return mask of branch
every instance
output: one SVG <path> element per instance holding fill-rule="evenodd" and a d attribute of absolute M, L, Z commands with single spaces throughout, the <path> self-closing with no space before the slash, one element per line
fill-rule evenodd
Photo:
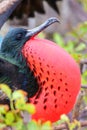
<path fill-rule="evenodd" d="M 6 21 L 11 14 L 17 6 L 22 0 L 0 0 L 0 29 L 2 26 Z"/>
<path fill-rule="evenodd" d="M 87 59 L 84 59 L 80 61 L 80 67 L 81 75 L 83 72 L 84 65 L 87 65 Z"/>
<path fill-rule="evenodd" d="M 81 85 L 81 88 L 87 89 L 87 85 Z"/>
<path fill-rule="evenodd" d="M 62 129 L 66 130 L 65 129 L 67 130 L 66 123 L 64 123 L 60 125 L 54 127 L 54 130 L 64 130 Z M 81 120 L 80 125 L 82 127 L 87 127 L 87 121 L 83 121 L 83 123 Z"/>
<path fill-rule="evenodd" d="M 81 60 L 80 64 L 87 64 L 87 59 L 83 59 L 85 60 Z"/>
<path fill-rule="evenodd" d="M 72 116 L 72 121 L 80 119 L 79 118 L 80 110 L 83 99 L 84 93 L 83 91 L 80 91 L 75 104 L 73 109 Z"/>

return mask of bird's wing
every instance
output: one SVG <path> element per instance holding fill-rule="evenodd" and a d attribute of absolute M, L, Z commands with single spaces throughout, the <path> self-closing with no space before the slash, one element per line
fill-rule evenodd
<path fill-rule="evenodd" d="M 24 76 L 24 71 L 26 70 L 22 70 L 20 71 L 19 67 L 22 67 L 18 64 L 19 63 L 14 61 L 14 60 L 2 58 L 4 57 L 0 55 L 0 83 L 5 83 L 11 87 L 13 89 L 11 90 L 20 89 L 23 83 L 23 79 L 25 75 Z"/>
<path fill-rule="evenodd" d="M 59 9 L 56 3 L 56 0 L 46 0 L 47 2 L 50 5 L 50 7 L 52 7 L 57 13 L 60 14 Z M 58 1 L 59 1 L 59 0 Z M 61 0 L 60 1 L 61 1 Z"/>
<path fill-rule="evenodd" d="M 11 83 L 9 75 L 12 74 L 9 72 L 13 70 L 11 69 L 14 68 L 14 65 L 13 65 L 0 57 L 0 83 L 5 83 L 9 85 Z"/>
<path fill-rule="evenodd" d="M 61 0 L 22 0 L 22 1 L 17 7 L 10 17 L 10 19 L 13 19 L 15 16 L 20 19 L 22 18 L 23 14 L 27 14 L 25 15 L 29 17 L 34 17 L 35 15 L 34 16 L 35 11 L 41 14 L 44 14 L 45 12 L 45 10 L 43 2 L 46 1 L 49 5 L 49 6 L 55 10 L 58 14 L 60 14 L 59 9 L 59 8 L 56 3 L 56 1 L 63 1 Z"/>

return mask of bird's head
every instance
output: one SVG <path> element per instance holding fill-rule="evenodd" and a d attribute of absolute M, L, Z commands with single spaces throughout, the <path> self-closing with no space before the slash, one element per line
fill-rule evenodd
<path fill-rule="evenodd" d="M 27 41 L 38 34 L 39 33 L 50 25 L 54 23 L 55 22 L 59 22 L 59 20 L 57 18 L 53 17 L 54 18 L 50 18 L 41 25 L 31 30 L 29 30 L 22 28 L 16 28 L 9 31 L 4 38 L 1 45 L 1 52 L 3 55 L 4 56 L 11 59 L 18 60 L 19 60 L 19 62 L 20 64 L 23 58 L 22 55 L 21 50 L 23 46 L 26 42 Z"/>
<path fill-rule="evenodd" d="M 4 54 L 8 54 L 15 55 L 15 53 L 20 51 L 21 48 L 26 41 L 27 40 L 26 33 L 27 35 L 27 30 L 23 28 L 16 28 L 12 29 L 8 32 L 4 38 L 2 43 L 1 46 L 1 50 L 3 53 Z"/>

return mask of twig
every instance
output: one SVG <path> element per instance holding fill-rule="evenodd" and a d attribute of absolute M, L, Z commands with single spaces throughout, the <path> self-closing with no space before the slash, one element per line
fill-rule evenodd
<path fill-rule="evenodd" d="M 87 46 L 87 41 L 81 38 L 79 38 L 79 42 L 82 42 L 86 44 Z"/>
<path fill-rule="evenodd" d="M 11 14 L 17 6 L 22 0 L 0 0 L 0 29 L 2 26 L 6 21 Z"/>
<path fill-rule="evenodd" d="M 80 63 L 81 64 L 87 64 L 87 59 L 83 59 L 85 60 L 81 60 Z"/>
<path fill-rule="evenodd" d="M 84 59 L 80 61 L 80 67 L 81 75 L 83 72 L 84 65 L 87 65 L 87 59 Z"/>
<path fill-rule="evenodd" d="M 80 111 L 80 109 L 82 102 L 84 94 L 83 90 L 82 92 L 81 90 L 77 98 L 75 105 L 73 109 L 72 117 L 72 121 L 76 120 L 74 119 L 78 120 Z"/>
<path fill-rule="evenodd" d="M 4 0 L 2 1 L 0 0 L 0 15 L 1 15 L 7 11 L 16 1 L 17 3 L 17 0 Z"/>
<path fill-rule="evenodd" d="M 57 126 L 54 127 L 54 130 L 64 130 L 62 129 L 66 130 L 65 129 L 67 130 L 66 123 L 62 123 L 64 124 L 61 124 Z M 80 125 L 82 127 L 87 127 L 87 121 L 83 121 L 83 123 L 81 120 Z"/>
<path fill-rule="evenodd" d="M 81 85 L 81 88 L 87 89 L 87 85 Z"/>

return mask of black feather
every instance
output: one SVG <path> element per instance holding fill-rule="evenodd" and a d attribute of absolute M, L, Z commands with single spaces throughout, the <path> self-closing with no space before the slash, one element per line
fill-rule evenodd
<path fill-rule="evenodd" d="M 59 9 L 56 3 L 58 1 L 63 1 L 61 0 L 22 0 L 22 3 L 21 1 L 20 5 L 17 6 L 17 7 L 10 17 L 10 19 L 13 19 L 15 17 L 19 18 L 20 20 L 25 13 L 27 17 L 34 17 L 35 15 L 34 16 L 35 11 L 41 14 L 45 14 L 45 11 L 43 1 L 46 1 L 52 9 L 53 9 L 59 14 L 60 14 Z"/>
<path fill-rule="evenodd" d="M 60 14 L 58 6 L 56 5 L 56 1 L 58 0 L 46 0 L 47 2 L 50 6 L 51 7 L 59 14 Z"/>
<path fill-rule="evenodd" d="M 33 72 L 28 68 L 26 68 L 26 72 L 22 73 L 23 72 L 19 72 L 19 68 L 17 66 L 10 63 L 0 58 L 0 83 L 4 83 L 10 86 L 10 87 L 13 91 L 17 89 L 21 89 L 27 92 L 28 93 L 28 97 L 33 97 L 36 93 L 38 90 L 38 85 L 37 80 L 34 76 Z M 10 100 L 6 99 L 6 97 L 2 98 L 1 97 L 3 97 L 3 93 L 0 92 L 0 104 L 1 103 L 5 104 L 6 102 L 8 105 L 9 101 Z"/>

